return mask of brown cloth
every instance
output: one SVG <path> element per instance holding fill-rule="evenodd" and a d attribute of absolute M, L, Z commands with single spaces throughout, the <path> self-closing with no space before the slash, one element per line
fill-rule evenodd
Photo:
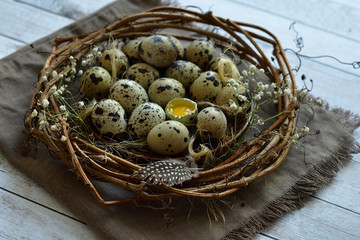
<path fill-rule="evenodd" d="M 174 208 L 160 209 L 155 210 L 130 204 L 121 206 L 103 207 L 93 197 L 81 181 L 77 181 L 74 173 L 67 171 L 65 164 L 49 155 L 45 150 L 39 149 L 35 158 L 21 154 L 26 137 L 24 133 L 23 118 L 31 99 L 33 86 L 56 36 L 69 36 L 90 32 L 105 26 L 117 18 L 139 12 L 159 4 L 159 1 L 130 1 L 122 0 L 114 3 L 97 12 L 34 43 L 33 47 L 27 46 L 0 61 L 0 110 L 0 149 L 5 158 L 25 174 L 32 178 L 57 198 L 77 216 L 98 233 L 103 239 L 220 239 L 249 238 L 267 226 L 278 217 L 303 205 L 304 200 L 312 193 L 326 184 L 334 176 L 336 171 L 351 158 L 351 154 L 356 144 L 351 134 L 354 129 L 359 126 L 360 119 L 350 113 L 338 109 L 330 111 L 316 106 L 313 118 L 309 123 L 310 134 L 300 140 L 298 145 L 293 147 L 283 164 L 275 171 L 266 177 L 251 184 L 245 189 L 226 199 L 233 202 L 232 210 L 219 203 L 219 205 L 225 215 L 226 223 L 219 221 L 210 223 L 204 202 L 197 200 L 190 201 L 186 199 L 173 201 L 170 206 Z M 312 111 L 301 111 L 299 115 L 299 126 L 304 126 L 312 116 Z M 124 190 L 103 185 L 103 190 L 112 195 L 127 194 Z"/>

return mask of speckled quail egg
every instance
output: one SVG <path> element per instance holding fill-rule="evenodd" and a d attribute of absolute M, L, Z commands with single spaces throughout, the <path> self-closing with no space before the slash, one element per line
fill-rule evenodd
<path fill-rule="evenodd" d="M 182 83 L 185 88 L 189 87 L 192 83 L 201 73 L 201 69 L 195 64 L 191 62 L 182 60 L 178 60 L 174 62 L 166 69 L 165 73 L 165 77 L 173 78 L 177 80 Z"/>
<path fill-rule="evenodd" d="M 128 58 L 130 65 L 132 65 L 136 63 L 142 62 L 142 61 L 139 55 L 138 47 L 142 40 L 140 39 L 132 39 L 127 42 L 122 46 L 121 50 L 125 53 Z"/>
<path fill-rule="evenodd" d="M 151 129 L 156 125 L 166 120 L 166 116 L 164 110 L 158 104 L 149 102 L 138 105 L 133 111 L 128 121 L 128 132 L 132 135 L 138 138 L 146 138 Z"/>
<path fill-rule="evenodd" d="M 175 44 L 178 50 L 178 59 L 183 59 L 185 55 L 185 50 L 182 44 L 177 38 L 173 36 L 169 36 L 169 37 Z"/>
<path fill-rule="evenodd" d="M 125 112 L 122 106 L 117 101 L 110 99 L 104 99 L 95 104 L 91 116 L 93 124 L 100 133 L 100 134 L 108 136 L 115 136 L 119 135 L 125 131 L 127 124 L 125 118 Z"/>
<path fill-rule="evenodd" d="M 222 84 L 219 76 L 216 72 L 210 71 L 208 71 L 203 73 L 196 79 L 195 80 L 190 87 L 190 92 L 189 90 L 190 98 L 193 100 L 197 102 L 198 101 L 215 101 L 217 96 L 220 92 L 222 88 Z"/>
<path fill-rule="evenodd" d="M 229 106 L 231 101 L 235 102 L 238 105 L 242 104 L 246 99 L 243 100 L 242 97 L 243 95 L 243 98 L 246 93 L 246 86 L 243 84 L 237 84 L 237 88 L 233 86 L 229 84 L 224 87 L 223 87 L 219 93 L 216 98 L 216 104 L 220 106 Z"/>
<path fill-rule="evenodd" d="M 187 48 L 186 49 L 185 55 L 185 59 L 194 63 L 198 65 L 201 69 L 205 69 L 209 63 L 216 54 L 216 51 L 215 46 L 213 42 L 205 38 L 200 38 L 191 42 Z"/>
<path fill-rule="evenodd" d="M 129 62 L 127 57 L 121 50 L 114 48 L 111 49 L 103 50 L 102 55 L 97 58 L 98 64 L 100 66 L 106 69 L 109 73 L 113 74 L 115 69 L 116 73 L 116 76 L 121 76 L 129 66 Z"/>
<path fill-rule="evenodd" d="M 147 142 L 150 148 L 155 152 L 159 154 L 166 155 L 176 155 L 185 151 L 189 144 L 189 139 L 190 137 L 189 132 L 185 125 L 177 121 L 168 120 L 170 121 L 165 121 L 159 124 L 152 128 L 147 137 Z"/>
<path fill-rule="evenodd" d="M 154 35 L 144 39 L 140 44 L 138 49 L 140 57 L 146 62 L 155 67 L 163 68 L 164 67 L 168 67 L 171 63 L 177 59 L 178 55 L 178 51 L 177 47 L 173 41 L 169 37 L 158 35 Z"/>
<path fill-rule="evenodd" d="M 91 99 L 95 98 L 98 99 L 105 97 L 107 94 L 109 89 L 113 83 L 111 76 L 107 70 L 101 67 L 91 67 L 82 75 L 81 82 L 81 91 L 86 95 L 84 96 L 88 98 Z"/>
<path fill-rule="evenodd" d="M 180 98 L 185 96 L 185 89 L 183 85 L 178 81 L 174 79 L 170 78 L 160 78 L 156 80 L 150 85 L 150 86 L 148 90 L 149 97 L 151 101 L 156 103 L 158 104 L 164 108 L 168 102 L 172 99 L 176 98 Z"/>
<path fill-rule="evenodd" d="M 158 78 L 159 78 L 159 71 L 150 65 L 145 63 L 138 63 L 131 66 L 130 67 L 127 71 L 124 77 L 135 81 L 139 83 L 144 89 L 148 90 L 149 86 Z"/>
<path fill-rule="evenodd" d="M 109 98 L 115 100 L 120 103 L 123 107 L 126 113 L 129 114 L 139 105 L 145 102 L 148 102 L 149 100 L 148 96 L 145 89 L 139 84 L 136 82 L 132 80 L 126 79 L 121 79 L 114 83 L 111 87 L 109 91 Z"/>
<path fill-rule="evenodd" d="M 205 139 L 213 138 L 218 139 L 222 138 L 225 134 L 227 127 L 227 119 L 225 115 L 220 109 L 213 107 L 207 107 L 200 111 L 197 117 L 197 130 L 202 138 Z"/>

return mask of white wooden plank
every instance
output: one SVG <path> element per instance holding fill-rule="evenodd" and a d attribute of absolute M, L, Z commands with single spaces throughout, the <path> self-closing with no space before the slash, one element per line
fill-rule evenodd
<path fill-rule="evenodd" d="M 76 219 L 77 217 L 71 212 L 62 204 L 56 199 L 32 180 L 16 169 L 4 159 L 2 155 L 0 155 L 0 187 L 8 191 L 21 196 L 32 201 L 44 206 L 46 206 L 58 212 Z"/>
<path fill-rule="evenodd" d="M 0 35 L 0 59 L 10 54 L 25 45 L 24 43 L 17 41 L 11 39 Z"/>
<path fill-rule="evenodd" d="M 355 8 L 360 9 L 360 1 L 358 0 L 345 0 L 347 1 L 341 0 L 333 0 L 333 2 L 337 2 L 344 5 L 349 6 L 353 8 Z"/>
<path fill-rule="evenodd" d="M 73 22 L 73 20 L 68 18 L 53 14 L 40 9 L 19 3 L 15 2 L 11 0 L 2 0 L 0 3 L 0 22 L 3 24 L 0 24 L 0 33 L 9 37 L 23 42 L 30 43 L 38 39 L 47 35 L 60 28 Z"/>
<path fill-rule="evenodd" d="M 8 240 L 19 239 L 36 239 L 40 240 L 45 239 L 99 239 L 99 237 L 84 224 L 72 219 L 54 212 L 31 202 L 24 200 L 24 199 L 8 193 L 0 188 L 0 239 Z"/>
<path fill-rule="evenodd" d="M 16 0 L 17 2 L 24 3 L 46 10 L 50 12 L 65 16 L 72 19 L 78 19 L 92 13 L 110 3 L 116 0 L 100 0 L 102 1 L 94 0 L 64 0 L 60 1 L 56 0 L 50 0 L 46 1 L 40 0 Z"/>
<path fill-rule="evenodd" d="M 259 10 L 237 3 L 232 0 L 226 0 L 219 2 L 212 0 L 207 1 L 193 0 L 179 0 L 180 6 L 194 5 L 206 10 L 211 8 L 214 14 L 217 15 L 234 20 L 250 23 L 261 26 L 267 29 L 277 36 L 281 42 L 284 48 L 291 48 L 296 50 L 296 46 L 294 42 L 295 33 L 289 30 L 289 26 L 293 21 Z M 318 30 L 299 23 L 296 26 L 296 30 L 300 33 L 304 40 L 305 46 L 303 49 L 302 54 L 310 56 L 331 55 L 345 62 L 352 62 L 359 59 L 359 54 L 353 50 L 359 48 L 359 41 L 353 41 L 331 33 Z M 359 70 L 354 69 L 350 66 L 341 65 L 332 59 L 325 58 L 320 61 L 331 66 L 360 76 Z M 358 22 L 359 18 L 354 18 L 353 21 Z M 232 9 L 238 9 L 235 11 L 228 11 Z"/>
<path fill-rule="evenodd" d="M 360 239 L 360 215 L 355 213 L 350 212 L 332 205 L 328 204 L 316 199 L 313 199 L 308 202 L 306 207 L 294 212 L 288 214 L 277 220 L 275 224 L 263 231 L 263 233 L 276 239 L 320 239 L 344 239 L 351 240 Z"/>
<path fill-rule="evenodd" d="M 230 0 L 245 6 L 250 6 L 255 9 L 257 9 L 280 16 L 285 19 L 288 19 L 292 21 L 301 22 L 302 24 L 306 24 L 311 27 L 341 35 L 346 38 L 350 38 L 360 42 L 360 25 L 353 21 L 357 18 L 360 13 L 360 9 L 344 5 L 348 1 L 334 2 L 326 0 L 306 0 L 308 1 L 294 0 L 290 1 L 284 0 L 269 0 L 265 1 L 261 0 L 248 1 L 244 0 Z M 343 14 L 337 14 L 341 11 Z"/>

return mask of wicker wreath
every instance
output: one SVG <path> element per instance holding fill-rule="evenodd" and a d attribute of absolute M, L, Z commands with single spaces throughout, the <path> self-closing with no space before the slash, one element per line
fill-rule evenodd
<path fill-rule="evenodd" d="M 291 142 L 296 126 L 295 110 L 299 107 L 296 100 L 295 81 L 289 63 L 277 38 L 267 30 L 254 25 L 216 17 L 210 11 L 204 14 L 184 9 L 172 7 L 157 7 L 141 13 L 122 18 L 106 28 L 84 35 L 56 39 L 52 51 L 39 75 L 29 110 L 24 121 L 32 136 L 41 141 L 68 165 L 89 188 L 99 202 L 105 205 L 121 204 L 146 200 L 162 200 L 185 197 L 209 199 L 220 198 L 231 194 L 275 170 L 284 160 L 291 146 Z M 81 61 L 95 46 L 113 39 L 125 39 L 149 36 L 164 29 L 182 33 L 172 35 L 184 42 L 191 42 L 199 36 L 205 36 L 213 40 L 218 48 L 227 48 L 231 41 L 231 53 L 242 60 L 254 65 L 259 69 L 263 69 L 266 76 L 276 89 L 288 88 L 289 92 L 277 97 L 275 103 L 277 111 L 272 122 L 261 129 L 257 135 L 246 141 L 242 141 L 244 135 L 253 122 L 253 113 L 257 107 L 252 105 L 243 121 L 238 123 L 238 129 L 233 137 L 210 151 L 213 157 L 222 160 L 214 162 L 209 168 L 196 168 L 195 175 L 193 162 L 199 164 L 204 162 L 204 155 L 186 162 L 187 156 L 178 156 L 170 159 L 146 151 L 133 151 L 121 147 L 121 141 L 109 151 L 108 140 L 99 138 L 95 132 L 90 138 L 80 134 L 76 130 L 79 123 L 68 115 L 64 115 L 61 106 L 72 103 L 60 102 L 56 95 L 67 80 L 77 79 L 75 74 L 79 69 Z M 134 197 L 126 199 L 104 200 L 92 182 L 92 179 L 108 182 L 134 193 Z M 164 167 L 175 169 L 171 176 L 181 179 L 181 176 L 193 176 L 174 184 L 167 184 L 149 173 L 152 168 L 158 171 Z M 273 48 L 273 58 L 269 59 L 259 45 L 266 44 Z M 227 155 L 224 149 L 232 149 Z"/>

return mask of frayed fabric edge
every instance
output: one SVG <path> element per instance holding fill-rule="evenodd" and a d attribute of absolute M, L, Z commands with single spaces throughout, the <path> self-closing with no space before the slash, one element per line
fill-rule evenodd
<path fill-rule="evenodd" d="M 309 199 L 311 195 L 326 185 L 335 177 L 337 172 L 347 164 L 352 158 L 351 154 L 360 153 L 360 144 L 350 135 L 356 128 L 360 126 L 360 120 L 359 116 L 343 109 L 338 108 L 329 111 L 338 117 L 341 122 L 346 124 L 345 126 L 349 132 L 349 136 L 345 137 L 342 145 L 339 146 L 338 150 L 315 166 L 314 165 L 313 169 L 296 182 L 294 186 L 285 192 L 283 196 L 275 200 L 268 206 L 263 209 L 260 213 L 253 216 L 223 237 L 222 240 L 245 239 L 250 239 L 272 224 L 275 220 L 292 211 L 299 209 L 305 205 L 305 201 Z"/>

